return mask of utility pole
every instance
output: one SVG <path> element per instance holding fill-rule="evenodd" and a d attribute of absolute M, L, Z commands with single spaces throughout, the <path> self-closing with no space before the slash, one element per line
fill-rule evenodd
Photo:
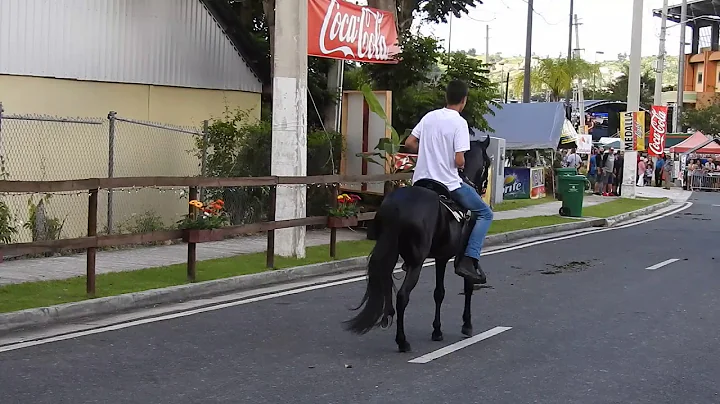
<path fill-rule="evenodd" d="M 662 83 L 665 64 L 665 48 L 667 25 L 668 4 L 668 0 L 663 0 L 662 16 L 661 25 L 659 45 L 659 50 L 657 59 L 656 74 L 656 79 L 654 91 L 654 99 L 653 101 L 654 105 L 661 105 L 662 91 Z"/>
<path fill-rule="evenodd" d="M 276 26 L 275 30 L 273 64 L 274 68 L 273 89 L 271 176 L 305 176 L 307 172 L 307 86 L 308 2 L 295 0 L 276 0 L 275 16 Z M 275 195 L 275 220 L 285 220 L 306 217 L 306 185 L 277 185 Z M 305 226 L 275 230 L 275 245 L 278 256 L 305 257 Z"/>
<path fill-rule="evenodd" d="M 681 115 L 683 107 L 684 98 L 685 60 L 685 46 L 686 48 L 685 38 L 687 22 L 687 0 L 682 0 L 681 7 L 680 38 L 680 50 L 678 60 L 678 74 L 677 97 L 673 115 L 673 131 L 678 134 L 681 130 L 680 125 Z"/>
<path fill-rule="evenodd" d="M 450 62 L 451 47 L 452 31 L 452 27 L 453 15 L 454 14 L 450 13 L 449 20 L 449 35 L 448 40 L 447 59 L 447 63 L 449 66 Z"/>
<path fill-rule="evenodd" d="M 585 111 L 584 104 L 583 83 L 583 79 L 578 76 L 578 101 L 579 123 L 578 129 L 580 134 L 585 134 Z M 581 51 L 579 39 L 579 23 L 577 15 L 574 15 L 575 26 L 576 44 L 577 45 L 575 58 L 581 59 Z"/>
<path fill-rule="evenodd" d="M 572 44 L 573 27 L 574 15 L 574 0 L 570 0 L 569 28 L 568 35 L 568 43 L 567 62 L 569 66 L 572 59 L 572 49 L 573 51 Z M 567 107 L 571 107 L 572 89 L 572 85 L 568 90 L 566 94 L 566 103 Z"/>
<path fill-rule="evenodd" d="M 662 92 L 663 76 L 665 65 L 666 43 L 667 22 L 668 10 L 668 0 L 663 0 L 659 46 L 656 69 L 656 73 L 653 103 L 655 105 L 662 105 Z M 659 157 L 655 155 L 652 159 L 653 167 Z M 655 182 L 655 170 L 652 170 L 652 181 Z"/>
<path fill-rule="evenodd" d="M 639 111 L 640 107 L 640 87 L 641 65 L 642 27 L 643 0 L 633 0 L 633 15 L 631 35 L 630 64 L 628 83 L 627 110 L 629 112 Z M 635 198 L 637 165 L 637 151 L 634 151 L 632 145 L 629 147 L 625 144 L 622 185 L 622 197 L 627 198 Z"/>
<path fill-rule="evenodd" d="M 490 44 L 489 37 L 490 29 L 489 25 L 486 25 L 486 39 L 485 58 L 485 63 L 488 64 L 490 63 L 489 56 L 489 42 Z"/>
<path fill-rule="evenodd" d="M 526 49 L 524 71 L 523 99 L 523 103 L 529 103 L 531 94 L 531 82 L 530 78 L 531 72 L 532 44 L 532 21 L 534 8 L 533 7 L 533 0 L 527 0 L 528 8 L 526 35 Z"/>

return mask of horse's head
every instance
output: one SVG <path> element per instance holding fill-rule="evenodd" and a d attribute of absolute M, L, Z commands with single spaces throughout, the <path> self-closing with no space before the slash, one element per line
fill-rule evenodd
<path fill-rule="evenodd" d="M 486 187 L 491 163 L 490 158 L 486 152 L 490 142 L 490 136 L 486 136 L 485 140 L 475 140 L 470 142 L 470 150 L 465 153 L 465 164 L 464 173 L 466 177 L 476 185 L 478 192 L 482 192 Z"/>

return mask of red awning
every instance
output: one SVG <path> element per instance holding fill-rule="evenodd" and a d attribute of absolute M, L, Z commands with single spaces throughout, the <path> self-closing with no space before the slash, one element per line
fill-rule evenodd
<path fill-rule="evenodd" d="M 685 153 L 708 141 L 707 137 L 698 131 L 680 143 L 670 148 L 670 152 L 677 153 Z M 714 142 L 708 144 L 700 149 L 696 150 L 695 153 L 702 154 L 720 154 L 720 144 Z"/>

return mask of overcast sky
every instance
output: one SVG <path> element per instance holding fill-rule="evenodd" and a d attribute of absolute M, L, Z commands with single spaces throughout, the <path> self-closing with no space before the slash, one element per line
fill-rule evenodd
<path fill-rule="evenodd" d="M 525 45 L 527 6 L 526 0 L 485 0 L 483 5 L 479 5 L 466 16 L 452 21 L 452 50 L 464 50 L 475 48 L 478 54 L 485 53 L 485 26 L 490 25 L 490 53 L 500 52 L 507 56 L 524 55 Z M 575 12 L 580 20 L 580 44 L 583 49 L 583 56 L 587 61 L 616 59 L 618 53 L 629 53 L 631 42 L 632 0 L 575 0 Z M 539 55 L 556 57 L 567 52 L 567 44 L 569 9 L 570 0 L 534 0 L 535 12 L 533 22 L 533 52 Z M 644 0 L 642 56 L 657 55 L 659 43 L 660 17 L 652 17 L 652 9 L 662 7 L 662 0 Z M 679 27 L 669 21 L 666 46 L 668 54 L 675 55 L 679 53 Z M 449 24 L 421 26 L 422 33 L 432 34 L 444 40 L 446 45 L 450 29 Z M 691 32 L 689 28 L 686 34 L 686 42 L 690 42 Z M 670 7 L 677 1 L 670 0 Z M 604 56 L 595 54 L 604 51 Z"/>

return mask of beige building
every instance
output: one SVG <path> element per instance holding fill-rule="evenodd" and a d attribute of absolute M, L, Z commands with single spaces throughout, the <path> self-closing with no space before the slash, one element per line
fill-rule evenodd
<path fill-rule="evenodd" d="M 0 101 L 4 110 L 0 119 L 0 153 L 4 172 L 9 180 L 61 180 L 108 176 L 110 171 L 116 176 L 183 176 L 200 174 L 200 165 L 195 146 L 195 133 L 200 131 L 204 120 L 222 116 L 228 110 L 244 109 L 253 117 L 259 117 L 262 82 L 240 47 L 237 38 L 228 36 L 216 17 L 221 17 L 211 0 L 108 0 L 89 2 L 82 0 L 1 0 L 0 5 Z M 178 190 L 117 190 L 113 193 L 112 222 L 116 228 L 151 210 L 169 225 L 186 211 L 186 202 Z M 86 230 L 86 195 L 56 195 L 45 204 L 49 216 L 64 222 L 62 237 L 79 237 Z M 28 221 L 27 202 L 31 195 L 2 196 L 21 224 Z M 106 226 L 107 192 L 101 200 L 100 227 Z M 113 140 L 108 117 L 111 110 L 121 119 L 114 122 Z M 24 229 L 16 239 L 29 242 L 30 231 Z M 43 196 L 34 195 L 35 203 Z"/>

